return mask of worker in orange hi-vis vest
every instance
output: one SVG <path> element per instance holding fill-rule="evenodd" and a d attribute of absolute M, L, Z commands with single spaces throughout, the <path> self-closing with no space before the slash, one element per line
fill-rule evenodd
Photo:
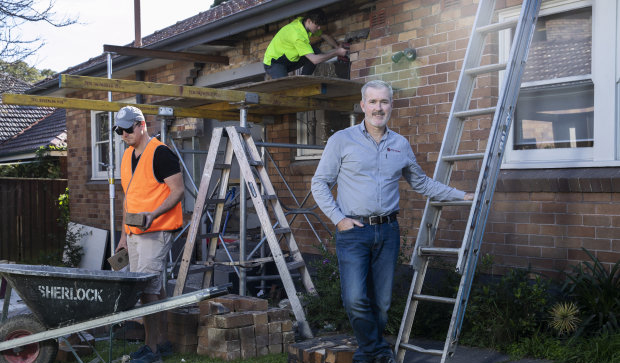
<path fill-rule="evenodd" d="M 158 274 L 158 278 L 154 279 L 145 289 L 141 299 L 143 304 L 161 300 L 166 298 L 162 275 L 165 271 L 165 260 L 172 243 L 172 233 L 183 227 L 181 200 L 184 194 L 184 185 L 178 158 L 167 146 L 155 138 L 149 136 L 145 119 L 140 109 L 132 106 L 125 106 L 119 110 L 115 118 L 114 130 L 128 146 L 124 153 L 121 164 L 121 182 L 125 195 L 123 203 L 123 226 L 119 243 L 116 250 L 127 249 L 129 257 L 129 267 L 131 272 L 145 272 Z M 167 325 L 165 312 L 144 316 L 145 344 L 137 351 L 130 354 L 131 362 L 138 363 L 152 363 L 161 361 L 161 356 L 172 354 L 172 345 L 167 339 Z"/>

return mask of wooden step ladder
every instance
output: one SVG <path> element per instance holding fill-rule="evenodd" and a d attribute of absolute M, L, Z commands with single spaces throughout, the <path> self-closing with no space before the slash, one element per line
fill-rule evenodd
<path fill-rule="evenodd" d="M 305 263 L 297 245 L 276 193 L 269 178 L 249 129 L 235 126 L 214 128 L 197 196 L 174 292 L 175 296 L 182 294 L 187 276 L 205 204 L 215 205 L 211 232 L 206 236 L 209 240 L 206 264 L 209 268 L 205 273 L 204 287 L 210 286 L 213 273 L 214 260 L 218 242 L 226 194 L 229 182 L 231 164 L 235 155 L 239 165 L 240 171 L 248 190 L 272 255 L 270 259 L 276 265 L 302 335 L 307 338 L 311 338 L 312 334 L 306 319 L 290 271 L 294 270 L 298 272 L 305 289 L 308 293 L 315 293 L 315 289 Z M 217 195 L 212 199 L 207 200 L 208 191 L 214 169 L 221 169 Z M 218 150 L 223 136 L 228 139 L 222 162 L 217 163 Z M 280 239 L 284 240 L 289 253 L 286 259 L 280 246 Z M 267 205 L 271 206 L 272 216 L 268 210 Z M 243 263 L 250 264 L 256 261 L 250 260 Z M 263 263 L 267 261 L 262 258 L 258 263 Z"/>
<path fill-rule="evenodd" d="M 464 160 L 482 160 L 474 201 L 452 202 L 443 203 L 427 200 L 410 265 L 414 271 L 407 302 L 395 346 L 396 361 L 402 363 L 407 350 L 440 356 L 443 363 L 455 352 L 469 295 L 488 214 L 513 116 L 524 70 L 540 7 L 541 0 L 524 0 L 518 21 L 492 23 L 496 0 L 480 0 L 470 40 L 467 48 L 434 175 L 434 179 L 448 185 L 454 163 Z M 419 301 L 450 304 L 454 306 L 443 350 L 427 349 L 408 343 Z M 455 269 L 461 276 L 456 298 L 422 294 L 430 257 L 456 256 Z M 442 208 L 448 206 L 463 206 L 471 208 L 460 249 L 435 246 L 434 241 Z M 465 121 L 470 117 L 494 114 L 485 153 L 459 154 L 459 147 Z M 503 70 L 504 74 L 496 107 L 469 109 L 477 76 Z M 480 66 L 485 39 L 488 34 L 515 27 L 515 31 L 508 62 L 497 64 Z"/>

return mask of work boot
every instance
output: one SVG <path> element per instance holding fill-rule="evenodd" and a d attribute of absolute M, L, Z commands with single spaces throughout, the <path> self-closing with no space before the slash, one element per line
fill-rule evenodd
<path fill-rule="evenodd" d="M 147 345 L 146 349 L 146 353 L 145 353 L 141 356 L 139 358 L 133 359 L 130 360 L 130 363 L 160 363 L 162 362 L 160 353 L 153 353 L 151 349 Z"/>
<path fill-rule="evenodd" d="M 134 352 L 130 353 L 130 355 L 129 355 L 131 360 L 137 359 L 141 357 L 148 352 L 152 352 L 149 346 L 145 345 L 144 345 Z"/>

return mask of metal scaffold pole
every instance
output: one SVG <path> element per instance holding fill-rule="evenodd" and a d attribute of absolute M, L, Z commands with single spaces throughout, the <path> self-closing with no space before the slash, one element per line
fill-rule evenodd
<path fill-rule="evenodd" d="M 115 249 L 115 211 L 114 207 L 115 193 L 115 175 L 114 177 L 115 169 L 114 151 L 113 116 L 113 112 L 109 111 L 108 114 L 108 133 L 109 137 L 108 156 L 108 166 L 107 164 L 108 172 L 109 189 L 110 207 L 110 255 L 114 255 Z M 112 79 L 112 60 L 111 53 L 107 51 L 107 78 Z M 112 92 L 108 90 L 108 101 L 112 103 Z"/>

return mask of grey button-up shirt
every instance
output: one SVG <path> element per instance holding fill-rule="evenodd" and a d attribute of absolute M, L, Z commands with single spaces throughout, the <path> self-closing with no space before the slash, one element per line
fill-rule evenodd
<path fill-rule="evenodd" d="M 441 201 L 463 200 L 465 192 L 447 186 L 428 177 L 418 164 L 408 141 L 401 135 L 387 129 L 378 145 L 362 123 L 336 132 L 328 141 L 310 186 L 315 200 L 320 208 L 335 225 L 347 216 L 359 216 L 386 215 L 399 210 L 399 180 L 402 175 L 416 192 Z M 337 200 L 334 199 L 329 187 L 337 181 Z"/>

